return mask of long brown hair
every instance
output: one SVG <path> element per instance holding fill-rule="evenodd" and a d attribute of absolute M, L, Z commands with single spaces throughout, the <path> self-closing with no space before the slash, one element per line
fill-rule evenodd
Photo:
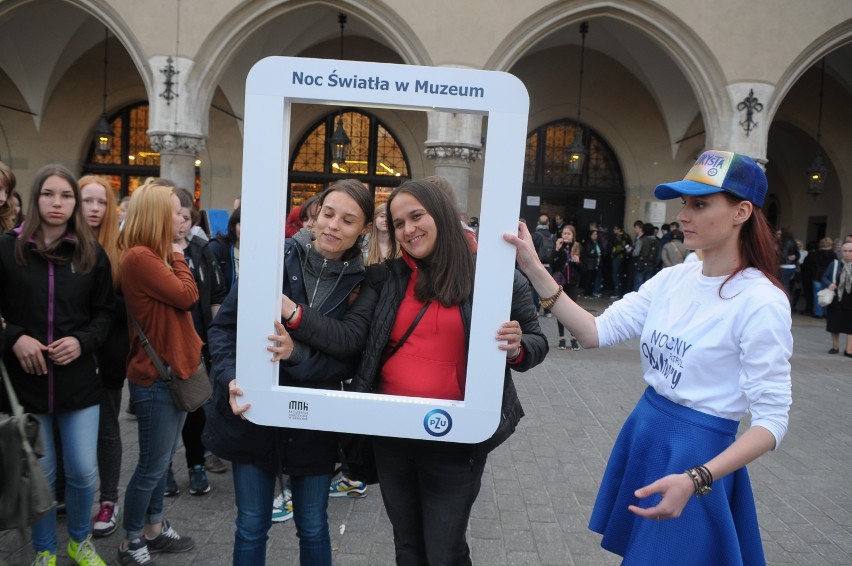
<path fill-rule="evenodd" d="M 85 175 L 77 181 L 80 189 L 82 199 L 82 190 L 86 185 L 96 184 L 104 188 L 107 202 L 106 209 L 97 233 L 97 240 L 106 253 L 110 261 L 114 288 L 118 289 L 120 285 L 120 254 L 118 246 L 119 227 L 117 217 L 117 204 L 113 188 L 105 178 L 93 175 Z"/>
<path fill-rule="evenodd" d="M 399 257 L 399 250 L 395 249 L 395 246 L 389 241 L 388 257 L 382 257 L 381 248 L 379 240 L 379 232 L 376 226 L 376 220 L 380 214 L 385 213 L 387 218 L 387 204 L 383 203 L 376 207 L 374 213 L 366 259 L 366 265 L 371 265 L 385 261 L 386 259 Z M 388 233 L 390 233 L 393 229 L 389 222 L 386 223 Z"/>
<path fill-rule="evenodd" d="M 37 242 L 32 252 L 43 256 L 46 260 L 63 265 L 67 259 L 57 251 L 67 234 L 74 237 L 75 243 L 71 264 L 78 273 L 88 273 L 97 261 L 98 247 L 90 229 L 82 216 L 80 192 L 73 174 L 62 165 L 52 164 L 42 167 L 36 174 L 31 191 L 26 215 L 20 236 L 16 239 L 15 254 L 16 263 L 26 266 L 27 248 L 31 240 Z M 64 235 L 47 245 L 37 237 L 41 235 L 41 218 L 38 203 L 43 185 L 52 176 L 60 177 L 71 186 L 75 201 L 74 209 L 66 224 L 66 231 Z"/>
<path fill-rule="evenodd" d="M 463 232 L 459 218 L 459 213 L 454 199 L 430 179 L 406 181 L 392 192 L 387 202 L 389 233 L 394 252 L 398 245 L 395 238 L 394 222 L 391 211 L 393 199 L 400 193 L 408 193 L 420 203 L 433 219 L 437 230 L 435 246 L 431 254 L 418 262 L 421 266 L 415 288 L 415 297 L 422 302 L 434 298 L 445 306 L 457 305 L 472 295 L 475 269 L 475 264 L 469 243 Z"/>
<path fill-rule="evenodd" d="M 780 266 L 778 251 L 778 245 L 773 232 L 761 208 L 754 205 L 750 217 L 743 225 L 740 231 L 738 244 L 740 255 L 740 263 L 732 274 L 726 278 L 719 291 L 721 296 L 722 287 L 735 276 L 747 268 L 751 267 L 760 271 L 778 288 L 787 293 L 778 278 L 778 274 Z M 721 192 L 732 206 L 744 200 L 728 192 Z"/>
<path fill-rule="evenodd" d="M 571 261 L 571 255 L 580 255 L 582 251 L 582 247 L 578 241 L 575 227 L 569 224 L 565 224 L 562 228 L 561 232 L 567 229 L 572 233 L 573 237 L 571 249 L 565 252 L 569 254 L 568 261 Z M 561 238 L 561 233 L 559 235 Z M 564 242 L 563 245 L 564 248 Z"/>

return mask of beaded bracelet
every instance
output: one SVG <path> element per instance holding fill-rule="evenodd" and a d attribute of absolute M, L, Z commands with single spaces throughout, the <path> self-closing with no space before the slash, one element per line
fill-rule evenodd
<path fill-rule="evenodd" d="M 706 467 L 702 466 L 697 466 L 685 471 L 692 481 L 694 486 L 696 496 L 700 497 L 708 494 L 712 491 L 711 487 L 713 480 L 712 475 Z"/>
<path fill-rule="evenodd" d="M 541 304 L 542 308 L 546 310 L 550 310 L 557 301 L 563 292 L 561 285 L 557 292 L 553 295 L 549 297 L 541 299 Z"/>

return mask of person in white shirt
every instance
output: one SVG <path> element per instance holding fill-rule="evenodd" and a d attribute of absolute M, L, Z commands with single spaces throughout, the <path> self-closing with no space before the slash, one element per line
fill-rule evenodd
<path fill-rule="evenodd" d="M 654 189 L 657 199 L 681 198 L 684 206 L 678 215 L 687 248 L 703 251 L 703 261 L 676 265 L 662 271 L 596 318 L 564 295 L 537 259 L 527 227 L 519 225 L 519 235 L 505 234 L 504 239 L 516 246 L 518 263 L 554 314 L 579 340 L 584 348 L 602 347 L 639 337 L 642 368 L 648 388 L 623 426 L 611 454 L 590 521 L 590 528 L 603 535 L 601 546 L 624 557 L 624 564 L 765 564 L 751 488 L 745 466 L 780 443 L 786 431 L 791 400 L 790 358 L 793 346 L 789 302 L 777 277 L 778 261 L 773 236 L 762 210 L 768 184 L 761 168 L 748 157 L 725 151 L 708 151 L 701 155 L 683 181 L 663 184 Z M 738 423 L 747 413 L 751 415 L 750 428 L 736 439 Z"/>

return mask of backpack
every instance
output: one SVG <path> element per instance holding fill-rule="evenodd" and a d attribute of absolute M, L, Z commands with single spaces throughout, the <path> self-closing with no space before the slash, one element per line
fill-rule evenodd
<path fill-rule="evenodd" d="M 534 244 L 540 261 L 544 264 L 549 264 L 553 259 L 555 251 L 555 244 L 552 238 L 549 234 L 546 235 L 541 233 L 540 231 L 536 231 L 534 235 L 539 237 L 537 238 L 533 237 Z"/>
<path fill-rule="evenodd" d="M 643 272 L 655 265 L 660 251 L 660 244 L 658 239 L 653 236 L 641 237 L 642 242 L 639 254 L 634 260 L 634 270 L 637 272 Z"/>

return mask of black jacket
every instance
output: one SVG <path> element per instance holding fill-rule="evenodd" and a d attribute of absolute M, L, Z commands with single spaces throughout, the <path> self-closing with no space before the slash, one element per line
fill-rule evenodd
<path fill-rule="evenodd" d="M 210 376 L 214 381 L 214 401 L 208 409 L 208 417 L 203 436 L 204 445 L 219 456 L 229 460 L 252 464 L 272 473 L 283 472 L 294 475 L 315 475 L 333 472 L 337 457 L 337 434 L 330 432 L 257 425 L 233 415 L 228 402 L 228 383 L 236 377 L 236 349 L 238 284 L 234 284 L 208 331 L 209 346 L 213 362 Z M 300 343 L 307 350 L 302 361 L 294 365 L 280 363 L 279 380 L 280 385 L 340 390 L 342 382 L 352 376 L 357 364 L 357 356 L 342 360 Z M 343 318 L 349 308 L 348 299 L 363 279 L 363 270 L 360 266 L 360 254 L 353 258 L 353 268 L 350 273 L 344 273 L 320 310 L 323 315 L 338 319 Z M 299 304 L 308 303 L 302 273 L 301 248 L 291 240 L 285 243 L 283 293 Z M 319 343 L 332 343 L 332 337 L 315 336 Z M 372 305 L 364 305 L 365 309 L 372 310 Z"/>
<path fill-rule="evenodd" d="M 88 273 L 77 273 L 70 261 L 77 243 L 67 236 L 56 251 L 68 260 L 61 264 L 47 261 L 44 257 L 31 251 L 35 244 L 28 244 L 27 265 L 19 265 L 13 257 L 17 235 L 14 231 L 0 235 L 0 307 L 7 324 L 4 360 L 19 399 L 26 412 L 49 413 L 79 410 L 99 403 L 101 387 L 96 352 L 107 338 L 112 321 L 115 304 L 110 264 L 105 252 L 98 245 L 96 263 Z M 22 335 L 29 335 L 45 345 L 67 336 L 76 337 L 81 347 L 81 355 L 67 366 L 54 365 L 45 354 L 48 375 L 38 376 L 25 373 L 11 348 Z"/>
<path fill-rule="evenodd" d="M 539 325 L 528 282 L 516 269 L 514 276 L 513 294 L 510 319 L 519 321 L 523 333 L 522 342 L 524 356 L 518 365 L 507 366 L 504 374 L 501 416 L 496 432 L 488 440 L 472 446 L 474 456 L 484 456 L 503 442 L 513 433 L 519 421 L 524 415 L 511 375 L 510 367 L 518 371 L 526 371 L 543 361 L 548 351 L 548 343 Z M 391 261 L 389 276 L 382 286 L 378 302 L 371 324 L 371 331 L 357 372 L 352 383 L 352 390 L 359 392 L 371 392 L 377 389 L 382 355 L 395 320 L 397 311 L 405 293 L 411 271 L 402 258 Z M 471 300 L 466 300 L 460 306 L 465 333 L 469 337 L 471 318 Z"/>
<path fill-rule="evenodd" d="M 199 294 L 199 301 L 193 308 L 192 313 L 197 333 L 203 342 L 207 343 L 207 329 L 212 321 L 211 305 L 221 305 L 228 293 L 228 288 L 225 282 L 219 262 L 211 249 L 209 242 L 197 237 L 191 237 L 184 252 L 187 263 L 195 279 Z"/>
<path fill-rule="evenodd" d="M 575 262 L 569 258 L 569 253 L 571 246 L 562 246 L 560 249 L 554 252 L 554 258 L 551 264 L 552 272 L 556 273 L 565 269 L 567 264 L 569 278 L 568 276 L 569 285 L 580 285 L 583 273 L 583 267 L 580 262 Z"/>

